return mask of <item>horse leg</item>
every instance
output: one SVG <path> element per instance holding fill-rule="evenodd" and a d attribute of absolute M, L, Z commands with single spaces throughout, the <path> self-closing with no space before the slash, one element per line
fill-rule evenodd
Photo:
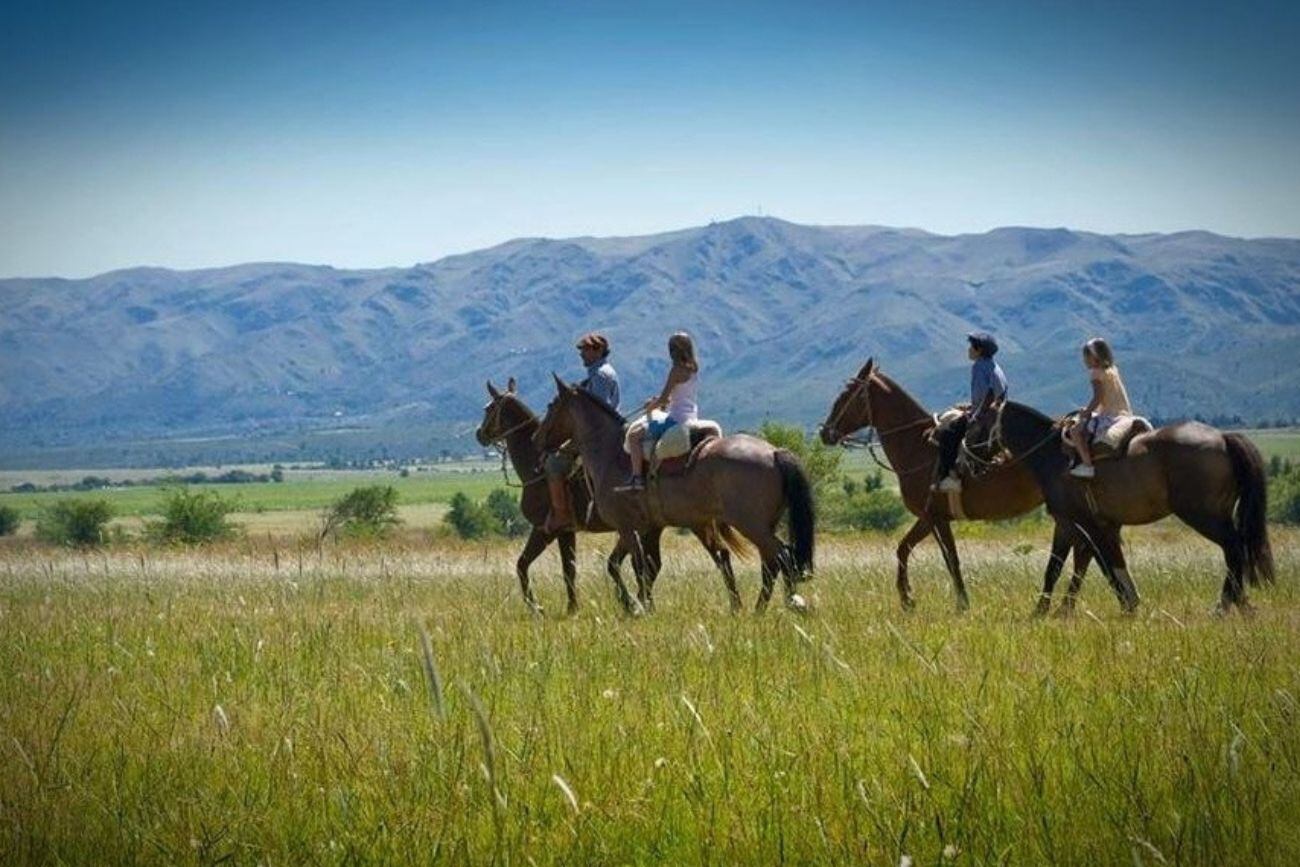
<path fill-rule="evenodd" d="M 578 603 L 576 591 L 576 538 L 574 532 L 562 532 L 557 538 L 561 559 L 563 576 L 568 600 L 566 613 L 571 616 L 578 611 Z"/>
<path fill-rule="evenodd" d="M 1219 545 L 1223 552 L 1227 571 L 1215 613 L 1222 616 L 1228 613 L 1235 604 L 1245 612 L 1251 610 L 1246 595 L 1243 579 L 1244 556 L 1242 542 L 1230 518 L 1200 514 L 1178 514 L 1181 519 L 1202 535 Z"/>
<path fill-rule="evenodd" d="M 757 532 L 752 533 L 743 531 L 758 550 L 762 565 L 762 583 L 756 606 L 756 613 L 763 613 L 769 604 L 774 588 L 777 575 L 782 569 L 783 546 L 777 538 L 770 533 L 765 535 Z"/>
<path fill-rule="evenodd" d="M 643 580 L 644 556 L 639 537 L 634 531 L 619 531 L 619 544 L 625 551 L 631 551 L 634 571 L 636 575 L 639 588 Z M 641 606 L 630 594 L 618 569 L 610 570 L 610 575 L 615 587 L 616 595 L 625 612 L 633 616 L 641 614 Z"/>
<path fill-rule="evenodd" d="M 639 588 L 640 593 L 639 598 L 646 610 L 651 613 L 654 609 L 653 591 L 661 566 L 661 540 L 663 529 L 657 528 L 643 534 L 641 538 L 644 560 L 645 577 Z"/>
<path fill-rule="evenodd" d="M 1064 564 L 1064 558 L 1069 549 L 1070 535 L 1068 528 L 1062 522 L 1057 522 L 1054 527 L 1054 531 L 1051 551 L 1044 575 L 1043 587 L 1033 613 L 1040 617 L 1047 614 L 1050 608 L 1052 596 Z"/>
<path fill-rule="evenodd" d="M 709 553 L 711 558 L 721 574 L 727 591 L 732 613 L 737 613 L 742 607 L 742 601 L 739 594 L 731 561 L 731 553 L 722 543 L 718 536 L 713 530 L 711 525 L 692 527 L 692 532 Z"/>
<path fill-rule="evenodd" d="M 1091 534 L 1096 547 L 1097 560 L 1106 573 L 1124 612 L 1131 613 L 1135 611 L 1139 603 L 1139 595 L 1132 579 L 1128 572 L 1122 545 L 1121 530 L 1119 526 L 1096 527 L 1096 532 Z"/>
<path fill-rule="evenodd" d="M 956 595 L 956 608 L 958 612 L 966 611 L 969 607 L 969 599 L 961 573 L 960 561 L 950 523 L 944 519 L 933 523 L 933 528 L 953 583 L 954 590 Z"/>
<path fill-rule="evenodd" d="M 534 614 L 542 614 L 543 610 L 533 594 L 528 570 L 531 565 L 550 543 L 554 538 L 539 527 L 533 527 L 527 539 L 524 548 L 516 561 L 516 572 L 524 600 Z"/>
<path fill-rule="evenodd" d="M 1087 542 L 1076 536 L 1073 545 L 1073 563 L 1071 580 L 1068 586 L 1066 595 L 1056 613 L 1060 617 L 1068 617 L 1073 614 L 1086 573 L 1093 557 L 1093 549 Z"/>
<path fill-rule="evenodd" d="M 896 586 L 901 605 L 904 610 L 912 610 L 915 605 L 912 595 L 908 575 L 908 564 L 911 550 L 924 538 L 931 532 L 931 524 L 926 518 L 918 518 L 899 543 L 896 550 L 897 566 Z"/>

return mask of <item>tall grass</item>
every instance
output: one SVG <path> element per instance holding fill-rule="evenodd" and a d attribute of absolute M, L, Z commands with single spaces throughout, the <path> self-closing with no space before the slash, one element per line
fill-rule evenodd
<path fill-rule="evenodd" d="M 1256 618 L 1211 618 L 1220 570 L 1214 549 L 1177 530 L 1134 532 L 1132 567 L 1145 597 L 1140 615 L 1124 619 L 1098 575 L 1085 588 L 1082 613 L 1071 621 L 1029 619 L 1047 544 L 1042 532 L 962 543 L 974 610 L 955 615 L 939 556 L 927 545 L 913 559 L 918 611 L 902 615 L 894 598 L 891 542 L 828 539 L 808 591 L 814 613 L 728 616 L 721 582 L 691 541 L 668 535 L 656 615 L 624 619 L 601 572 L 599 544 L 580 548 L 580 615 L 535 619 L 517 598 L 511 544 L 296 552 L 252 550 L 75 553 L 16 547 L 0 558 L 0 862 L 479 863 L 1028 863 L 1293 863 L 1300 854 L 1300 535 L 1278 530 L 1279 586 L 1256 593 Z M 562 611 L 558 564 L 539 561 L 539 592 Z M 751 604 L 757 591 L 756 566 L 743 563 L 741 585 Z"/>

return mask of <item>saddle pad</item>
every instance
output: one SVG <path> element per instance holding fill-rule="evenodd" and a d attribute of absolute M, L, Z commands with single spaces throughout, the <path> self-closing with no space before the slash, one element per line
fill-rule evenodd
<path fill-rule="evenodd" d="M 656 443 L 651 443 L 648 438 L 644 443 L 646 457 L 660 460 L 664 460 L 689 455 L 692 450 L 692 442 L 697 432 L 710 432 L 717 436 L 721 436 L 721 428 L 716 422 L 702 419 L 684 425 L 680 424 L 672 425 Z"/>
<path fill-rule="evenodd" d="M 1114 451 L 1118 451 L 1131 432 L 1143 432 L 1152 430 L 1152 426 L 1148 420 L 1139 416 L 1128 415 L 1119 417 L 1107 430 L 1094 438 L 1094 445 Z"/>

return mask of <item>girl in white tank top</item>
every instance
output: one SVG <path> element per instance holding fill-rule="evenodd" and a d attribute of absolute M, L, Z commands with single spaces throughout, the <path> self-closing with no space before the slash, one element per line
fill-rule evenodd
<path fill-rule="evenodd" d="M 669 339 L 668 346 L 672 366 L 663 388 L 658 396 L 647 401 L 645 408 L 647 415 L 632 424 L 625 437 L 625 449 L 631 458 L 632 472 L 628 482 L 616 489 L 622 491 L 638 491 L 644 489 L 644 457 L 643 444 L 647 434 L 656 442 L 671 425 L 691 423 L 698 419 L 698 365 L 692 340 L 686 332 L 678 332 Z M 656 409 L 666 409 L 667 417 L 651 421 L 648 414 Z"/>

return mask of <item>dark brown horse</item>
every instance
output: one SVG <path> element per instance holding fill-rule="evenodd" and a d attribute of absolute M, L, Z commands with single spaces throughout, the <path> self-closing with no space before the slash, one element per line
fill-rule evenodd
<path fill-rule="evenodd" d="M 800 610 L 806 606 L 794 587 L 813 566 L 815 516 L 809 479 L 795 456 L 760 439 L 742 434 L 709 440 L 694 453 L 691 466 L 680 475 L 652 480 L 644 491 L 632 493 L 614 490 L 629 473 L 630 462 L 623 449 L 625 419 L 586 392 L 556 378 L 557 392 L 534 438 L 539 446 L 552 449 L 570 438 L 579 448 L 592 483 L 596 506 L 602 519 L 619 530 L 622 543 L 633 550 L 633 562 L 639 577 L 644 570 L 644 558 L 636 542 L 636 533 L 663 526 L 733 528 L 756 546 L 762 559 L 763 586 L 757 603 L 760 611 L 769 603 L 777 574 L 784 575 L 787 605 Z M 792 539 L 788 546 L 775 535 L 783 513 L 788 515 Z M 723 573 L 733 611 L 741 605 L 734 577 Z M 635 613 L 637 605 L 620 582 L 616 582 L 620 600 L 629 612 Z M 648 594 L 652 584 L 646 583 L 643 590 Z"/>
<path fill-rule="evenodd" d="M 994 427 L 994 438 L 1031 470 L 1057 523 L 1057 536 L 1079 535 L 1099 561 L 1126 612 L 1135 609 L 1140 599 L 1126 566 L 1121 539 L 1122 526 L 1150 523 L 1172 514 L 1221 547 L 1227 570 L 1217 609 L 1224 614 L 1234 606 L 1249 610 L 1243 579 L 1252 585 L 1273 580 L 1274 568 L 1266 521 L 1267 481 L 1260 451 L 1242 434 L 1221 432 L 1199 422 L 1182 422 L 1133 437 L 1124 456 L 1097 462 L 1095 479 L 1076 479 L 1068 473 L 1068 458 L 1060 446 L 1061 423 L 1023 404 L 1006 402 Z M 1072 606 L 1084 573 L 1078 566 L 1063 607 Z M 1049 569 L 1042 595 L 1050 599 L 1056 578 Z"/>
<path fill-rule="evenodd" d="M 540 423 L 535 415 L 517 395 L 513 377 L 503 392 L 489 382 L 487 388 L 491 400 L 484 408 L 484 418 L 475 435 L 481 445 L 502 444 L 522 485 L 520 500 L 521 512 L 532 528 L 516 564 L 516 572 L 525 601 L 535 613 L 543 613 L 530 586 L 529 567 L 553 541 L 558 543 L 570 615 L 577 610 L 576 575 L 576 540 L 573 531 L 550 534 L 543 529 L 551 503 L 541 468 L 542 454 L 532 439 Z M 614 532 L 591 507 L 591 497 L 583 478 L 579 475 L 570 481 L 570 492 L 579 529 L 585 532 L 605 533 Z M 731 555 L 723 539 L 727 534 L 709 525 L 693 529 L 724 577 L 732 574 Z M 655 527 L 641 534 L 640 543 L 645 553 L 647 579 L 653 583 L 660 568 L 660 545 L 663 527 Z M 622 584 L 620 566 L 631 550 L 620 540 L 606 561 L 607 572 L 618 586 Z"/>
<path fill-rule="evenodd" d="M 1043 502 L 1033 476 L 1025 466 L 994 467 L 979 477 L 965 480 L 955 503 L 946 495 L 930 491 L 939 451 L 930 438 L 935 426 L 935 417 L 869 360 L 838 396 L 821 428 L 822 441 L 829 445 L 840 443 L 862 427 L 874 428 L 890 465 L 898 476 L 901 495 L 906 506 L 916 519 L 897 547 L 897 590 L 904 609 L 914 607 L 908 575 L 908 561 L 911 550 L 928 535 L 933 534 L 942 552 L 953 583 L 958 611 L 966 609 L 969 603 L 951 526 L 953 520 L 1000 520 L 1020 516 Z M 1054 551 L 1056 564 L 1062 562 L 1065 550 Z"/>

